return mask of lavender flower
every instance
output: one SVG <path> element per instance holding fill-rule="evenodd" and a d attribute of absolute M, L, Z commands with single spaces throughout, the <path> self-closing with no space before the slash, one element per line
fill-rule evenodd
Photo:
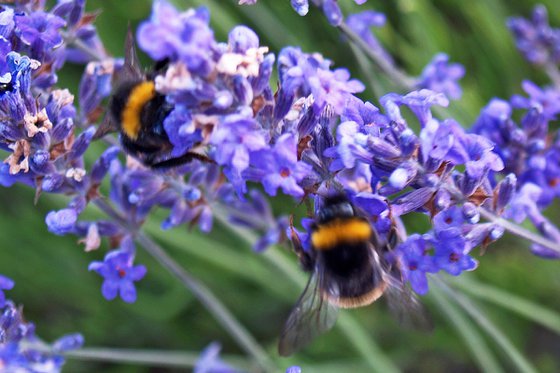
<path fill-rule="evenodd" d="M 426 88 L 434 91 L 443 93 L 448 97 L 455 100 L 460 98 L 462 94 L 462 90 L 457 81 L 464 76 L 465 70 L 462 65 L 455 63 L 449 63 L 449 59 L 446 54 L 440 53 L 435 56 L 429 64 L 425 67 L 417 84 L 418 88 Z"/>
<path fill-rule="evenodd" d="M 381 27 L 386 23 L 386 18 L 384 14 L 370 10 L 367 10 L 359 13 L 349 15 L 346 20 L 346 23 L 350 29 L 356 33 L 368 46 L 371 50 L 378 54 L 390 65 L 394 64 L 393 58 L 391 56 L 383 47 L 371 30 L 372 27 Z M 427 86 L 422 86 L 425 88 L 431 88 Z"/>
<path fill-rule="evenodd" d="M 134 254 L 134 246 L 130 237 L 123 238 L 121 249 L 109 252 L 106 256 L 103 262 L 95 261 L 90 264 L 88 269 L 96 272 L 104 278 L 102 289 L 103 296 L 108 300 L 112 300 L 119 295 L 126 303 L 132 303 L 136 301 L 136 290 L 133 283 L 140 280 L 146 275 L 146 267 L 142 265 L 133 266 Z"/>
<path fill-rule="evenodd" d="M 539 5 L 534 8 L 531 19 L 519 18 L 510 18 L 507 25 L 513 34 L 518 48 L 529 62 L 539 65 L 558 64 L 560 61 L 560 29 L 549 27 L 547 12 L 545 6 Z"/>
<path fill-rule="evenodd" d="M 2 290 L 10 290 L 13 288 L 14 284 L 13 280 L 7 277 L 0 275 L 0 308 L 3 308 L 5 304 L 6 300 L 5 295 Z"/>
<path fill-rule="evenodd" d="M 214 342 L 205 348 L 201 353 L 195 365 L 194 369 L 194 373 L 234 373 L 239 372 L 219 359 L 219 355 L 221 347 L 218 343 Z"/>
<path fill-rule="evenodd" d="M 35 334 L 35 326 L 31 323 L 24 321 L 22 307 L 16 307 L 13 302 L 8 300 L 0 308 L 0 370 L 7 372 L 50 372 L 55 373 L 60 372 L 65 361 L 62 355 L 63 352 L 79 348 L 83 345 L 84 341 L 83 337 L 79 334 L 74 334 L 63 336 L 51 345 L 49 345 L 39 339 Z"/>

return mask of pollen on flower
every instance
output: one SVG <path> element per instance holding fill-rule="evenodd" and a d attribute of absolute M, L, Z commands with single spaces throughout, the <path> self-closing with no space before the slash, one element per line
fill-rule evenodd
<path fill-rule="evenodd" d="M 29 165 L 30 145 L 28 141 L 24 140 L 19 140 L 9 147 L 13 148 L 13 152 L 4 162 L 10 164 L 9 173 L 13 175 L 18 174 L 22 169 L 25 173 L 29 171 Z"/>
<path fill-rule="evenodd" d="M 33 137 L 40 132 L 45 133 L 52 128 L 52 123 L 49 119 L 45 109 L 44 108 L 35 115 L 31 115 L 30 113 L 26 113 L 24 117 L 24 126 L 27 131 L 27 137 Z"/>
<path fill-rule="evenodd" d="M 280 171 L 280 175 L 282 178 L 286 178 L 290 176 L 290 170 L 286 168 L 284 168 Z"/>
<path fill-rule="evenodd" d="M 81 182 L 86 174 L 86 170 L 81 168 L 71 168 L 67 170 L 66 175 L 67 178 L 71 178 L 78 182 Z"/>
<path fill-rule="evenodd" d="M 78 241 L 78 243 L 82 243 L 86 245 L 84 251 L 88 252 L 95 250 L 100 246 L 101 242 L 101 238 L 99 232 L 98 225 L 95 223 L 89 225 L 86 237 Z"/>
<path fill-rule="evenodd" d="M 72 104 L 74 101 L 74 95 L 72 95 L 68 89 L 56 89 L 58 90 L 53 90 L 51 93 L 53 100 L 57 103 L 59 107 L 61 107 Z"/>
<path fill-rule="evenodd" d="M 193 79 L 191 74 L 183 62 L 178 62 L 169 66 L 164 75 L 158 75 L 155 79 L 155 89 L 159 92 L 165 94 L 178 91 L 192 89 L 196 84 Z"/>
<path fill-rule="evenodd" d="M 217 64 L 217 70 L 221 73 L 229 75 L 240 75 L 244 77 L 257 77 L 259 74 L 259 69 L 265 54 L 269 51 L 268 47 L 260 47 L 258 48 L 249 48 L 245 54 L 231 53 L 224 53 Z"/>

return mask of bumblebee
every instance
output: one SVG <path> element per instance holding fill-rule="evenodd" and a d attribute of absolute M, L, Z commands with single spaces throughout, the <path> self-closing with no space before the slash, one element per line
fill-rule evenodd
<path fill-rule="evenodd" d="M 169 157 L 173 147 L 164 128 L 164 121 L 173 109 L 173 105 L 166 101 L 166 97 L 155 90 L 155 77 L 168 66 L 167 61 L 161 61 L 156 64 L 152 72 L 144 74 L 141 69 L 134 45 L 134 40 L 130 29 L 127 35 L 125 46 L 125 59 L 123 69 L 117 77 L 117 86 L 110 99 L 108 112 L 93 138 L 98 139 L 111 132 L 119 132 L 121 144 L 126 153 L 133 156 L 149 167 L 157 169 L 179 166 L 196 159 L 206 162 L 213 163 L 211 159 L 202 154 L 190 151 L 177 157 Z"/>
<path fill-rule="evenodd" d="M 350 201 L 346 195 L 339 194 L 326 198 L 316 217 L 310 233 L 311 250 L 306 252 L 294 230 L 291 237 L 294 249 L 304 270 L 312 273 L 305 289 L 290 314 L 281 334 L 278 349 L 281 356 L 289 356 L 306 345 L 317 336 L 335 326 L 338 308 L 355 308 L 370 305 L 384 294 L 388 295 L 390 309 L 397 313 L 401 321 L 410 321 L 415 326 L 428 330 L 431 326 L 418 301 L 404 283 L 398 261 L 386 259 L 398 239 L 394 228 L 387 242 L 382 242 L 362 211 L 358 210 Z"/>

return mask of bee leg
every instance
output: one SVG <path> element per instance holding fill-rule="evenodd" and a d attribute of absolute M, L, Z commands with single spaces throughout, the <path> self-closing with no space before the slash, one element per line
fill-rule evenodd
<path fill-rule="evenodd" d="M 192 152 L 188 152 L 183 155 L 178 157 L 172 158 L 159 162 L 151 163 L 149 166 L 156 169 L 163 169 L 167 168 L 176 167 L 186 164 L 194 160 L 198 160 L 207 163 L 215 164 L 215 161 L 214 161 L 205 155 L 197 153 Z"/>
<path fill-rule="evenodd" d="M 293 225 L 293 214 L 290 217 L 290 232 L 291 230 L 290 238 L 294 251 L 298 257 L 301 266 L 303 270 L 307 272 L 311 272 L 314 268 L 315 262 L 315 258 L 309 253 L 305 250 L 297 233 Z"/>

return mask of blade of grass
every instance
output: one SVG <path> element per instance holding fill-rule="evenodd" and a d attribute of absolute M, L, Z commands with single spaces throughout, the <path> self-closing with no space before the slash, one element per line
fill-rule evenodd
<path fill-rule="evenodd" d="M 559 334 L 560 334 L 560 315 L 559 313 L 534 303 L 526 299 L 490 285 L 485 284 L 472 280 L 463 278 L 452 282 L 453 285 L 477 298 L 484 300 L 514 312 Z"/>
<path fill-rule="evenodd" d="M 535 373 L 538 371 L 532 365 L 500 330 L 485 316 L 483 312 L 479 310 L 473 302 L 467 297 L 458 293 L 451 288 L 442 280 L 436 276 L 432 276 L 432 283 L 436 285 L 465 310 L 479 325 L 503 350 L 518 370 L 527 373 Z"/>
<path fill-rule="evenodd" d="M 446 298 L 437 287 L 432 287 L 431 292 L 432 296 L 439 305 L 439 309 L 443 311 L 449 320 L 451 325 L 455 328 L 469 349 L 472 355 L 482 371 L 489 372 L 494 372 L 498 373 L 503 371 L 495 357 L 491 353 L 485 341 L 475 328 L 471 321 L 450 302 Z"/>

